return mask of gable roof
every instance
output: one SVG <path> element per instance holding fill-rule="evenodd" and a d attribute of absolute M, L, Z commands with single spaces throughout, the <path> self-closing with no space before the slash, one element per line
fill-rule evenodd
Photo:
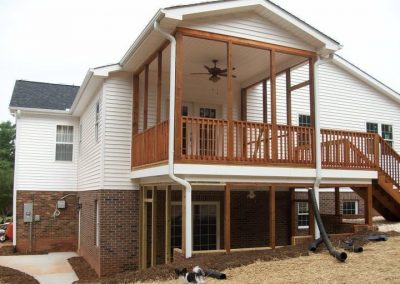
<path fill-rule="evenodd" d="M 71 106 L 79 89 L 79 86 L 46 83 L 21 80 L 17 80 L 15 84 L 10 104 L 9 106 L 11 110 L 25 108 L 33 109 L 56 110 L 64 110 L 71 108 Z"/>

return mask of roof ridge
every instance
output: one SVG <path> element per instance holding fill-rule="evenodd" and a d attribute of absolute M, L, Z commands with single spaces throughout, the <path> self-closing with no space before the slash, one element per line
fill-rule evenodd
<path fill-rule="evenodd" d="M 28 80 L 20 79 L 15 81 L 22 81 L 27 82 L 40 84 L 55 85 L 63 86 L 78 87 L 78 88 L 81 86 L 77 85 L 69 84 L 56 83 L 44 82 Z"/>

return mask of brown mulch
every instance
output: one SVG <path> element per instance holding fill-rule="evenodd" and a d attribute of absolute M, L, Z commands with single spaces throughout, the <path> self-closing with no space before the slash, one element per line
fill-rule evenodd
<path fill-rule="evenodd" d="M 181 268 L 186 267 L 190 269 L 197 265 L 201 266 L 204 269 L 211 269 L 221 271 L 228 268 L 232 268 L 250 264 L 258 260 L 267 261 L 279 260 L 298 257 L 301 256 L 308 256 L 308 250 L 306 245 L 298 245 L 279 248 L 275 250 L 261 250 L 237 252 L 232 252 L 228 254 L 224 253 L 215 254 L 211 253 L 195 255 L 190 259 L 185 260 L 182 264 L 175 264 L 177 263 L 159 265 L 140 271 L 132 271 L 121 273 L 108 277 L 104 277 L 97 279 L 89 279 L 85 280 L 81 279 L 74 283 L 91 283 L 95 282 L 100 283 L 133 283 L 137 281 L 159 281 L 173 279 L 175 278 L 175 268 Z"/>
<path fill-rule="evenodd" d="M 31 276 L 25 273 L 11 268 L 0 266 L 0 283 L 14 283 L 35 284 L 39 284 L 39 282 Z"/>
<path fill-rule="evenodd" d="M 94 281 L 98 279 L 98 277 L 95 271 L 87 262 L 83 257 L 73 257 L 68 259 L 68 261 L 72 267 L 80 281 Z"/>

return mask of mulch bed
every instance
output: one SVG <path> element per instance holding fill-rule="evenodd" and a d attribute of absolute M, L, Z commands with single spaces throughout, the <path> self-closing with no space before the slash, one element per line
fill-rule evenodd
<path fill-rule="evenodd" d="M 39 284 L 39 282 L 31 276 L 27 274 L 17 270 L 6 267 L 0 266 L 0 283 L 14 283 L 35 284 Z"/>
<path fill-rule="evenodd" d="M 80 281 L 94 281 L 98 279 L 98 277 L 95 271 L 87 262 L 83 257 L 73 257 L 68 259 L 68 261 L 74 270 L 78 277 Z"/>

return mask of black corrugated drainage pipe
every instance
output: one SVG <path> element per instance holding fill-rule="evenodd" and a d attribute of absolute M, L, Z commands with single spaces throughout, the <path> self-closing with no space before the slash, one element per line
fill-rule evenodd
<path fill-rule="evenodd" d="M 330 241 L 326 232 L 319 212 L 318 207 L 316 200 L 314 191 L 313 189 L 309 189 L 308 191 L 314 213 L 314 216 L 321 234 L 321 236 L 330 254 L 340 261 L 343 262 L 347 259 L 347 254 L 344 252 L 340 252 L 335 249 Z"/>

